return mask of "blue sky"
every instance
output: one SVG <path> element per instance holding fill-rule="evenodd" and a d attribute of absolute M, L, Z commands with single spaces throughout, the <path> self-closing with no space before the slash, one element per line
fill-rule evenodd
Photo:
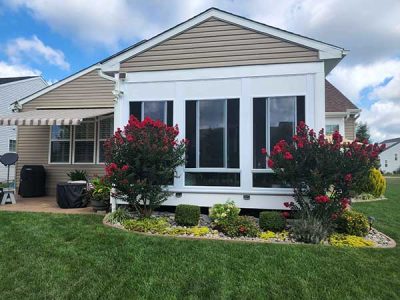
<path fill-rule="evenodd" d="M 148 38 L 213 6 L 274 26 L 350 49 L 350 53 L 327 78 L 363 110 L 360 119 L 369 124 L 374 139 L 378 141 L 386 138 L 400 136 L 400 33 L 400 0 L 328 0 L 324 1 L 310 0 L 192 0 L 188 1 L 178 0 L 85 0 L 0 0 L 0 77 L 40 74 L 49 82 L 54 82 L 63 78 L 147 37 Z"/>

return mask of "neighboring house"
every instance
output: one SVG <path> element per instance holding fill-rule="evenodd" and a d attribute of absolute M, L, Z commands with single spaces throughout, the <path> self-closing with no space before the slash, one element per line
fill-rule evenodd
<path fill-rule="evenodd" d="M 16 77 L 0 78 L 0 115 L 4 115 L 13 114 L 9 107 L 11 103 L 26 97 L 48 86 L 47 83 L 39 76 L 27 76 L 25 77 Z M 9 152 L 16 152 L 16 139 L 17 135 L 16 130 L 16 126 L 10 126 L 8 127 L 0 127 L 0 155 Z M 0 163 L 0 182 L 4 182 L 7 178 L 7 168 Z M 10 179 L 14 181 L 15 170 L 13 165 L 10 169 Z"/>
<path fill-rule="evenodd" d="M 49 195 L 55 195 L 56 183 L 67 179 L 66 173 L 75 169 L 86 169 L 90 175 L 103 173 L 104 163 L 103 143 L 117 127 L 123 127 L 131 114 L 141 119 L 147 116 L 180 126 L 180 138 L 187 138 L 193 142 L 189 146 L 186 166 L 178 169 L 179 177 L 169 189 L 174 193 L 165 204 L 193 203 L 202 206 L 208 206 L 231 199 L 242 207 L 253 208 L 282 209 L 284 201 L 291 199 L 291 189 L 282 186 L 267 166 L 260 148 L 270 149 L 279 139 L 291 139 L 297 124 L 302 120 L 315 129 L 325 128 L 326 116 L 325 103 L 326 77 L 348 52 L 344 49 L 212 8 L 148 40 L 138 43 L 47 88 L 19 101 L 22 108 L 14 121 L 6 117 L 0 117 L 0 123 L 7 125 L 19 124 L 17 145 L 20 156 L 17 171 L 25 164 L 43 164 L 47 171 L 47 190 Z M 355 118 L 356 106 L 345 107 L 340 103 L 329 110 L 346 123 L 347 118 Z"/>
<path fill-rule="evenodd" d="M 361 109 L 356 106 L 334 86 L 330 82 L 326 80 L 325 83 L 325 110 L 326 114 L 325 125 L 325 130 L 326 134 L 331 134 L 336 131 L 339 131 L 344 138 L 348 140 L 355 140 L 356 125 L 356 121 L 359 116 Z"/>
<path fill-rule="evenodd" d="M 400 136 L 399 138 L 389 139 L 382 142 L 380 143 L 386 145 L 386 149 L 380 154 L 380 162 L 381 166 L 380 169 L 385 173 L 387 173 L 400 172 Z"/>

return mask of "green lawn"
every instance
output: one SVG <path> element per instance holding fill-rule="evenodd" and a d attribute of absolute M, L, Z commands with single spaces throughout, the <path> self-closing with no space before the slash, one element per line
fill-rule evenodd
<path fill-rule="evenodd" d="M 216 298 L 261 299 L 269 298 L 326 299 L 400 299 L 400 248 L 391 249 L 341 249 L 325 246 L 230 243 L 222 241 L 188 240 L 144 236 L 124 232 L 103 226 L 100 216 L 0 212 L 0 299 L 73 299 L 180 298 L 201 299 Z M 400 242 L 400 179 L 390 179 L 387 195 L 390 200 L 355 204 L 357 209 L 376 217 L 376 227 Z"/>

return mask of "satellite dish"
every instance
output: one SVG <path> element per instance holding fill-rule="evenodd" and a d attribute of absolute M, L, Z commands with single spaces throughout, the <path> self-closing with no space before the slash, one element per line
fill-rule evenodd
<path fill-rule="evenodd" d="M 8 166 L 13 165 L 17 162 L 19 157 L 17 153 L 6 153 L 0 157 L 0 161 L 3 165 Z"/>

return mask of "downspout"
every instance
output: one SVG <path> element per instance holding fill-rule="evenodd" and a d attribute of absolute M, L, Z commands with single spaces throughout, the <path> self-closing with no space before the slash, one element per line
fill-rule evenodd
<path fill-rule="evenodd" d="M 114 85 L 114 89 L 112 92 L 114 96 L 114 101 L 117 102 L 118 102 L 119 98 L 123 95 L 123 91 L 120 90 L 120 83 L 119 79 L 113 77 L 106 74 L 100 69 L 98 71 L 98 75 L 103 78 L 110 81 L 114 82 L 115 86 Z"/>

